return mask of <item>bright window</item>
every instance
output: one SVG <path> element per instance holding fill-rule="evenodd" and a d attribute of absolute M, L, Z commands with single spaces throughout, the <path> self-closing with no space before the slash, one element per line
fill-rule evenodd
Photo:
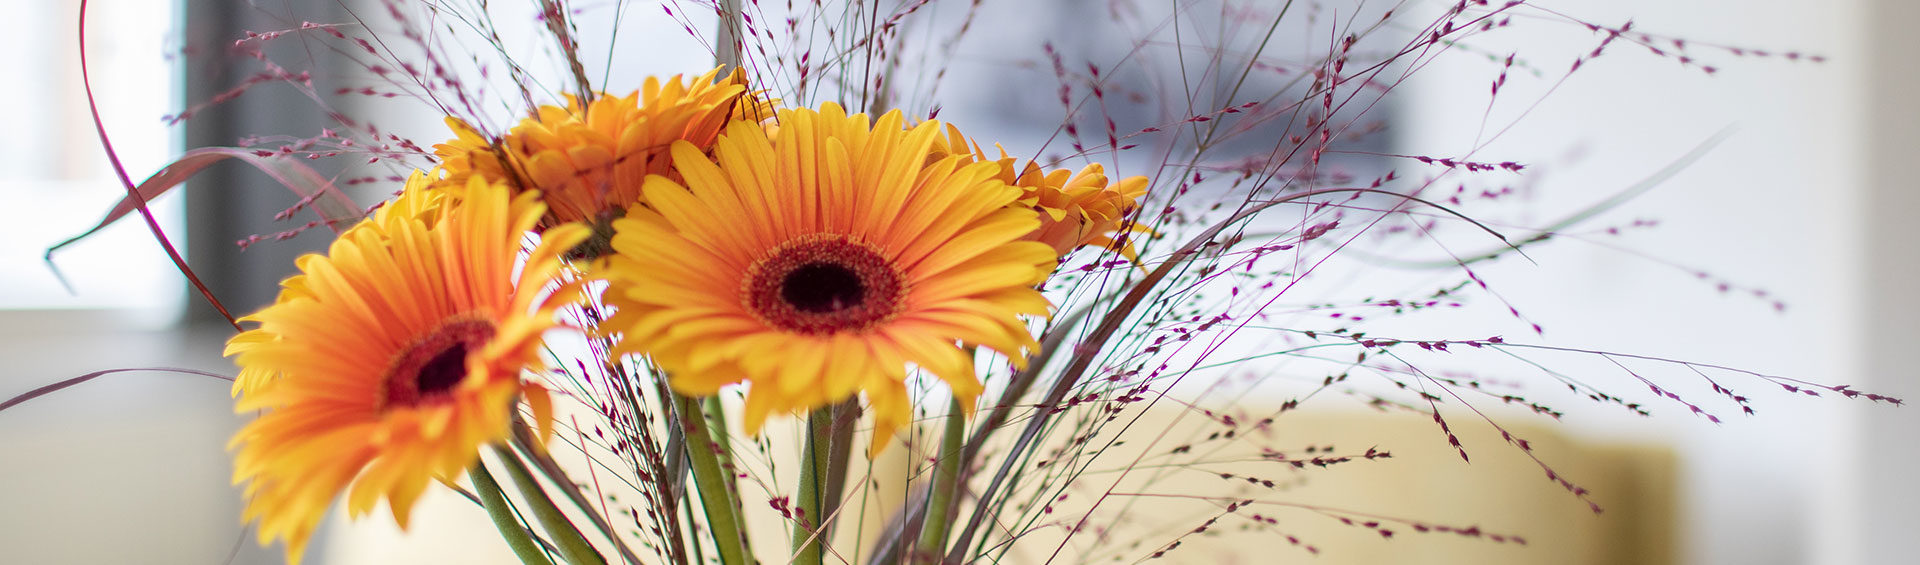
<path fill-rule="evenodd" d="M 0 89 L 0 132 L 0 187 L 0 312 L 0 319 L 18 319 L 21 310 L 92 310 L 109 312 L 119 322 L 141 325 L 165 324 L 176 317 L 183 304 L 183 283 L 143 223 L 133 216 L 87 240 L 62 250 L 54 260 L 73 288 L 70 293 L 41 258 L 48 247 L 92 226 L 125 193 L 103 153 L 89 116 L 76 47 L 78 1 L 19 3 L 0 22 L 0 52 L 10 53 L 9 76 L 26 78 Z M 141 0 L 110 0 L 92 2 L 87 51 L 100 111 L 120 157 L 136 183 L 160 167 L 176 151 L 173 131 L 161 119 L 177 103 L 176 58 L 168 53 L 177 46 L 173 3 Z M 167 196 L 151 207 L 177 246 L 184 247 L 181 197 Z"/>

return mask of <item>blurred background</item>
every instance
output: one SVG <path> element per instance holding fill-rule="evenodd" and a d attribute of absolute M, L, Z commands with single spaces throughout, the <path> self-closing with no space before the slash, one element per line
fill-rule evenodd
<path fill-rule="evenodd" d="M 1920 383 L 1902 356 L 1920 342 L 1920 224 L 1909 155 L 1920 150 L 1920 39 L 1902 26 L 1920 19 L 1920 6 L 1905 0 L 1839 0 L 1812 5 L 1784 0 L 1564 1 L 1531 3 L 1585 19 L 1686 38 L 1719 69 L 1712 75 L 1621 43 L 1561 83 L 1562 69 L 1601 38 L 1581 28 L 1541 18 L 1471 45 L 1489 54 L 1527 53 L 1541 77 L 1511 82 L 1507 102 L 1489 114 L 1485 92 L 1498 64 L 1468 55 L 1444 59 L 1422 70 L 1383 116 L 1393 133 L 1376 151 L 1475 155 L 1532 164 L 1527 204 L 1543 223 L 1654 175 L 1724 131 L 1725 141 L 1647 194 L 1582 226 L 1591 231 L 1652 218 L 1659 225 L 1609 237 L 1568 238 L 1478 271 L 1556 344 L 1715 363 L 1919 399 Z M 1331 429 L 1412 435 L 1392 473 L 1407 481 L 1482 480 L 1447 497 L 1426 490 L 1377 499 L 1407 502 L 1395 512 L 1441 520 L 1464 514 L 1492 529 L 1607 529 L 1568 546 L 1598 562 L 1865 564 L 1907 562 L 1903 541 L 1920 527 L 1919 445 L 1920 414 L 1859 401 L 1804 399 L 1749 381 L 1743 388 L 1760 414 L 1716 425 L 1665 405 L 1650 419 L 1565 400 L 1566 421 L 1544 433 L 1597 485 L 1620 483 L 1621 510 L 1594 518 L 1522 460 L 1460 463 L 1428 427 L 1350 420 L 1360 411 L 1312 414 Z M 48 247 L 90 227 L 123 193 L 88 119 L 73 32 L 76 0 L 23 4 L 0 27 L 15 86 L 0 90 L 6 108 L 0 165 L 0 268 L 0 399 L 103 368 L 182 367 L 230 373 L 219 347 L 230 332 L 188 289 L 141 222 L 123 221 L 55 256 L 59 277 L 42 257 Z M 224 381 L 157 370 L 113 374 L 0 412 L 0 561 L 28 563 L 280 563 L 281 551 L 244 540 L 225 442 L 238 425 Z M 129 174 L 137 181 L 189 146 L 232 145 L 256 133 L 310 135 L 326 125 L 307 95 L 280 85 L 263 86 L 174 128 L 161 119 L 245 81 L 205 53 L 251 32 L 349 20 L 346 6 L 284 2 L 99 0 L 91 6 L 88 50 L 100 111 Z M 263 175 L 238 167 L 217 167 L 152 207 L 161 229 L 236 312 L 266 303 L 297 254 L 325 246 L 321 231 L 240 251 L 234 241 L 293 227 L 269 220 L 292 200 Z M 400 538 L 384 515 L 347 527 L 336 513 L 309 554 L 312 563 L 459 561 L 498 552 L 483 513 L 455 502 L 431 507 L 414 538 Z M 1053 78 L 1007 57 L 973 56 L 954 60 L 939 118 L 1004 135 L 1013 152 L 1032 151 L 1051 131 L 1020 129 L 1060 110 L 1052 98 L 1009 96 L 1001 84 Z M 1110 63 L 1097 31 L 1076 31 L 1076 18 L 1132 3 L 1066 2 L 1038 7 L 988 0 L 965 53 L 995 45 L 1030 58 L 1045 31 L 1071 56 Z M 652 2 L 633 2 L 628 47 L 648 52 L 611 70 L 610 90 L 635 88 L 640 76 L 702 71 L 710 57 Z M 1523 551 L 1449 558 L 1450 542 L 1417 538 L 1324 549 L 1323 558 L 1382 562 L 1570 562 Z M 326 99 L 349 115 L 375 116 L 389 129 L 423 141 L 445 136 L 438 119 L 352 99 Z M 1510 338 L 1530 333 L 1498 307 L 1475 319 L 1447 318 L 1426 330 L 1482 326 Z M 1823 55 L 1822 64 L 1716 50 L 1714 44 Z M 325 68 L 336 59 L 286 44 L 275 60 Z M 465 537 L 464 553 L 420 549 L 434 536 Z M 1327 484 L 1318 496 L 1356 501 L 1359 483 Z M 1538 498 L 1494 495 L 1504 484 L 1547 486 Z M 711 29 L 712 13 L 672 2 L 697 29 Z M 1330 16 L 1386 6 L 1316 2 Z M 1605 545 L 1634 540 L 1655 554 L 1606 553 Z M 1142 164 L 1119 164 L 1122 174 L 1152 174 Z M 392 188 L 359 188 L 369 203 Z"/>

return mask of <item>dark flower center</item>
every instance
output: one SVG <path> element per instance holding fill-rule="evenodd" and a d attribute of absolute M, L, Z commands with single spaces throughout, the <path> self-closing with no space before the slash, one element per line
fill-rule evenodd
<path fill-rule="evenodd" d="M 440 401 L 450 397 L 452 390 L 468 377 L 467 358 L 469 353 L 482 347 L 495 333 L 493 325 L 487 321 L 472 319 L 451 319 L 416 341 L 395 357 L 383 379 L 382 396 L 378 404 L 382 410 L 395 406 L 408 407 Z"/>
<path fill-rule="evenodd" d="M 782 298 L 795 309 L 808 313 L 827 313 L 860 306 L 866 291 L 858 274 L 845 266 L 835 263 L 819 262 L 803 265 L 791 271 L 784 277 L 780 288 Z"/>
<path fill-rule="evenodd" d="M 416 378 L 418 393 L 422 396 L 430 396 L 448 391 L 466 376 L 465 362 L 467 350 L 465 344 L 456 343 L 430 358 L 420 370 Z"/>
<path fill-rule="evenodd" d="M 876 247 L 842 235 L 815 234 L 795 239 L 775 248 L 764 258 L 750 266 L 742 287 L 744 304 L 751 313 L 768 325 L 785 330 L 815 335 L 864 330 L 893 317 L 901 308 L 906 294 L 902 277 Z"/>

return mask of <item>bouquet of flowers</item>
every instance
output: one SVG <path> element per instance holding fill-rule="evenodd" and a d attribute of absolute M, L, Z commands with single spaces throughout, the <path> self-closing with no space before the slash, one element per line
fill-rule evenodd
<path fill-rule="evenodd" d="M 1225 449 L 1299 469 L 1391 457 L 1390 452 L 1274 448 L 1257 438 L 1320 390 L 1427 417 L 1463 459 L 1459 419 L 1481 419 L 1577 502 L 1601 511 L 1585 489 L 1477 406 L 1510 405 L 1557 419 L 1559 409 L 1479 380 L 1414 364 L 1407 352 L 1492 351 L 1514 356 L 1575 349 L 1493 335 L 1405 338 L 1377 331 L 1372 320 L 1491 305 L 1526 320 L 1474 271 L 1484 261 L 1515 257 L 1654 183 L 1631 188 L 1563 221 L 1523 233 L 1468 212 L 1476 203 L 1501 202 L 1528 167 L 1515 161 L 1390 151 L 1386 112 L 1406 79 L 1439 57 L 1484 57 L 1492 67 L 1491 101 L 1516 74 L 1549 75 L 1520 55 L 1478 51 L 1474 39 L 1538 18 L 1582 25 L 1599 44 L 1558 76 L 1572 75 L 1611 44 L 1634 44 L 1709 73 L 1682 41 L 1577 19 L 1524 1 L 1352 6 L 1178 2 L 1163 10 L 1124 2 L 1077 8 L 1140 33 L 1127 51 L 1080 65 L 1045 40 L 1026 74 L 1054 77 L 1052 85 L 1005 85 L 1009 102 L 1037 93 L 1064 113 L 1035 142 L 1005 138 L 993 125 L 941 119 L 942 82 L 963 38 L 998 35 L 975 24 L 983 2 L 666 2 L 661 17 L 708 47 L 713 60 L 677 61 L 682 74 L 615 85 L 591 67 L 645 52 L 592 40 L 634 25 L 628 4 L 539 0 L 511 8 L 473 0 L 381 0 L 374 15 L 251 33 L 234 44 L 268 70 L 253 84 L 284 83 L 311 93 L 338 126 L 301 140 L 196 150 L 130 192 L 103 224 L 134 213 L 209 162 L 235 159 L 272 172 L 300 197 L 287 211 L 339 232 L 325 252 L 300 257 L 272 305 L 233 319 L 234 409 L 257 416 L 233 437 L 234 477 L 248 498 L 244 519 L 296 562 L 335 500 L 356 518 L 384 505 L 402 529 L 423 492 L 446 489 L 474 501 L 522 563 L 964 563 L 1038 560 L 1066 549 L 1127 560 L 1165 557 L 1230 514 L 1265 528 L 1277 522 L 1247 509 L 1275 503 L 1272 479 L 1228 475 L 1218 493 L 1178 495 L 1218 510 L 1155 539 L 1112 539 L 1098 528 L 1151 510 L 1110 499 L 1151 497 L 1103 479 L 1073 517 L 1054 516 L 1098 462 L 1122 458 L 1118 472 L 1197 465 Z M 1398 298 L 1348 296 L 1339 286 L 1387 274 L 1409 245 L 1448 248 L 1451 285 Z M 327 96 L 418 100 L 447 126 L 438 142 L 417 143 L 329 108 Z M 1875 394 L 1687 360 L 1649 359 L 1708 381 L 1717 401 L 1751 412 L 1732 377 L 1800 391 L 1899 403 Z M 1230 398 L 1182 392 L 1221 387 L 1222 373 L 1284 358 L 1294 399 L 1253 414 Z M 323 48 L 353 68 L 330 87 L 277 64 L 263 46 L 292 41 Z M 1314 507 L 1311 512 L 1379 534 L 1440 532 L 1524 543 L 1522 536 Z M 301 162 L 353 155 L 386 172 L 340 184 Z M 1210 432 L 1183 439 L 1132 424 L 1164 410 L 1206 421 Z M 1541 367 L 1581 397 L 1645 414 L 1629 397 Z M 1666 382 L 1633 374 L 1662 401 L 1707 414 Z M 385 187 L 378 204 L 356 205 L 342 184 Z M 501 26 L 528 24 L 528 43 Z M 1076 534 L 1114 547 L 1073 546 Z"/>

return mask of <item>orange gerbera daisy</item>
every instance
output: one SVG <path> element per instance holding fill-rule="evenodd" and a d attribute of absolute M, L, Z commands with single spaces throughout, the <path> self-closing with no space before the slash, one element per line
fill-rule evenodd
<path fill-rule="evenodd" d="M 1138 208 L 1147 191 L 1148 179 L 1142 175 L 1111 181 L 1100 164 L 1092 163 L 1075 172 L 1068 169 L 1043 170 L 1036 162 L 1019 163 L 1000 148 L 998 158 L 990 158 L 981 147 L 968 141 L 957 129 L 950 125 L 929 154 L 931 160 L 956 155 L 966 160 L 992 162 L 999 166 L 997 179 L 1023 189 L 1023 194 L 1015 205 L 1032 208 L 1040 212 L 1041 226 L 1026 239 L 1048 243 L 1061 258 L 1082 247 L 1093 246 L 1116 250 L 1129 260 L 1138 260 L 1137 250 L 1126 236 L 1136 233 L 1152 233 L 1151 229 L 1131 223 L 1130 217 Z"/>
<path fill-rule="evenodd" d="M 550 212 L 542 227 L 577 221 L 604 224 L 640 200 L 640 187 L 645 175 L 656 174 L 676 178 L 667 149 L 674 141 L 685 140 L 703 149 L 710 147 L 724 125 L 734 119 L 759 120 L 771 114 L 770 101 L 748 91 L 744 72 L 738 69 L 722 79 L 717 68 L 687 83 L 677 75 L 664 82 L 649 77 L 639 91 L 625 96 L 599 96 L 583 107 L 578 98 L 570 96 L 567 106 L 542 106 L 499 139 L 490 139 L 460 119 L 446 119 L 457 138 L 435 146 L 447 178 L 456 189 L 472 176 L 543 192 Z"/>
<path fill-rule="evenodd" d="M 561 266 L 560 254 L 588 236 L 585 226 L 571 225 L 550 229 L 518 270 L 515 264 L 526 236 L 546 210 L 533 192 L 511 197 L 505 185 L 472 179 L 458 202 L 439 191 L 425 189 L 432 179 L 417 172 L 397 200 L 339 236 L 325 255 L 305 255 L 297 263 L 302 273 L 288 279 L 277 302 L 246 318 L 260 325 L 231 339 L 227 351 L 243 369 L 236 386 L 238 413 L 265 411 L 235 434 L 235 482 L 248 481 L 245 520 L 258 520 L 260 543 L 285 540 L 290 561 L 298 562 L 302 548 L 332 500 L 351 484 L 347 507 L 355 517 L 369 512 L 379 498 L 386 498 L 396 521 L 405 529 L 411 507 L 431 479 L 454 480 L 476 461 L 479 446 L 506 437 L 516 397 L 524 397 L 545 429 L 551 405 L 544 388 L 521 381 L 522 369 L 537 366 L 542 333 L 556 325 L 553 311 L 578 290 L 571 284 L 549 293 Z"/>
<path fill-rule="evenodd" d="M 967 345 L 990 347 L 1020 364 L 1038 345 L 1019 316 L 1047 314 L 1050 305 L 1034 287 L 1050 273 L 1056 256 L 1046 245 L 1019 240 L 1039 225 L 1034 211 L 1010 206 L 1022 193 L 995 179 L 995 165 L 926 158 L 940 125 L 931 122 L 906 130 L 897 111 L 872 122 L 829 103 L 820 110 L 782 110 L 772 137 L 760 125 L 736 121 L 718 141 L 711 161 L 693 144 L 677 143 L 672 149 L 686 185 L 656 175 L 643 188 L 651 208 L 635 208 L 615 225 L 614 254 L 603 266 L 610 281 L 607 300 L 619 309 L 606 327 L 623 334 L 623 351 L 648 354 L 682 394 L 709 396 L 730 383 L 749 382 L 744 418 L 747 429 L 757 431 L 769 414 L 824 407 L 864 391 L 876 417 L 875 453 L 912 417 L 906 386 L 908 362 L 942 379 L 969 408 L 981 389 Z"/>

